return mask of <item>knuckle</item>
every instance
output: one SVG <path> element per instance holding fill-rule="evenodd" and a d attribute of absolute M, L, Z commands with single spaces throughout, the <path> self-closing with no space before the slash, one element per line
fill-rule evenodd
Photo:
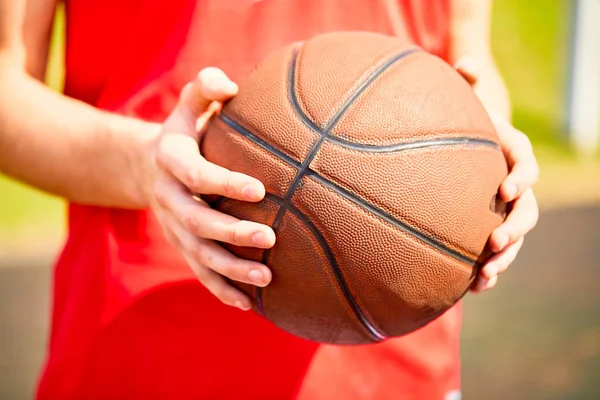
<path fill-rule="evenodd" d="M 509 151 L 509 155 L 515 160 L 523 161 L 528 159 L 534 158 L 532 145 L 528 137 L 524 133 L 517 131 L 516 139 L 513 144 Z"/>
<path fill-rule="evenodd" d="M 201 232 L 201 224 L 198 218 L 192 214 L 186 214 L 181 218 L 181 222 L 185 229 L 193 233 L 197 234 Z"/>
<path fill-rule="evenodd" d="M 530 140 L 528 136 L 523 132 L 517 129 L 515 129 L 516 138 L 520 147 L 525 149 L 528 150 L 528 151 L 532 149 L 532 145 Z"/>
<path fill-rule="evenodd" d="M 170 157 L 170 148 L 164 139 L 165 138 L 161 139 L 156 147 L 154 154 L 154 160 L 158 166 L 163 168 L 169 163 Z"/>
<path fill-rule="evenodd" d="M 201 186 L 204 179 L 202 170 L 198 169 L 188 168 L 185 172 L 183 176 L 183 184 L 192 190 L 199 191 Z"/>
<path fill-rule="evenodd" d="M 222 185 L 223 193 L 222 193 L 224 196 L 229 198 L 234 197 L 236 191 L 234 181 L 231 175 L 232 174 L 226 174 L 223 180 Z"/>
<path fill-rule="evenodd" d="M 208 250 L 204 250 L 199 256 L 200 258 L 200 262 L 205 266 L 211 270 L 216 272 L 219 271 L 219 263 L 218 258 L 217 256 L 216 258 L 214 253 Z"/>
<path fill-rule="evenodd" d="M 508 158 L 515 161 L 515 162 L 521 159 L 522 149 L 520 146 L 515 146 L 511 148 L 510 148 L 508 152 Z"/>
<path fill-rule="evenodd" d="M 164 187 L 160 181 L 155 181 L 152 186 L 152 193 L 155 199 L 160 206 L 166 208 L 168 207 L 168 197 L 166 192 L 164 189 Z"/>
<path fill-rule="evenodd" d="M 203 248 L 205 247 L 200 245 L 196 245 L 194 246 L 188 250 L 192 258 L 200 265 L 207 268 L 210 268 L 209 263 L 210 259 L 210 255 L 206 254 L 208 253 L 207 249 Z"/>
<path fill-rule="evenodd" d="M 228 242 L 231 244 L 239 246 L 243 244 L 243 234 L 234 226 L 229 228 L 228 229 Z"/>

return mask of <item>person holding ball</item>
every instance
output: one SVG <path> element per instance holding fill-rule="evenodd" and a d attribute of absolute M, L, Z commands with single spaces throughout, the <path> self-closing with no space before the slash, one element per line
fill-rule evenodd
<path fill-rule="evenodd" d="M 216 242 L 267 249 L 277 240 L 271 227 L 238 219 L 212 209 L 191 193 L 223 196 L 249 202 L 260 202 L 266 193 L 262 182 L 207 162 L 198 151 L 199 132 L 220 104 L 235 95 L 244 76 L 271 51 L 292 42 L 330 31 L 361 30 L 406 37 L 455 66 L 470 83 L 494 121 L 510 171 L 498 195 L 510 205 L 510 214 L 490 236 L 489 245 L 494 254 L 483 267 L 472 289 L 476 293 L 491 289 L 519 252 L 526 233 L 535 226 L 539 214 L 532 188 L 540 173 L 528 137 L 510 125 L 510 103 L 490 50 L 491 0 L 362 0 L 213 0 L 65 2 L 67 23 L 65 95 L 54 93 L 42 83 L 57 0 L 0 0 L 0 172 L 69 201 L 69 236 L 55 268 L 52 325 L 48 355 L 37 393 L 39 399 L 167 398 L 172 399 L 333 399 L 456 399 L 460 394 L 459 338 L 461 313 L 460 303 L 428 326 L 404 337 L 369 346 L 343 347 L 311 343 L 282 331 L 252 312 L 249 298 L 227 283 L 227 279 L 267 287 L 272 277 L 268 266 L 235 257 Z"/>

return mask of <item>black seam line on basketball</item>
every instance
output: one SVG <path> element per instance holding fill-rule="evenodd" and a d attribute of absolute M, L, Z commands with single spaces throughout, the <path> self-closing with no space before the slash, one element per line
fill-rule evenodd
<path fill-rule="evenodd" d="M 307 116 L 301 108 L 298 101 L 295 91 L 295 77 L 297 60 L 299 51 L 304 43 L 301 43 L 294 48 L 292 56 L 292 60 L 290 62 L 290 66 L 288 69 L 288 95 L 293 108 L 295 112 L 300 118 L 304 124 L 314 131 L 321 135 L 323 133 L 322 129 Z"/>
<path fill-rule="evenodd" d="M 486 146 L 500 150 L 500 146 L 496 143 L 490 140 L 484 139 L 461 137 L 450 137 L 442 139 L 432 139 L 387 145 L 376 145 L 355 143 L 331 136 L 327 140 L 345 148 L 366 152 L 379 153 L 386 153 L 430 147 L 440 147 L 465 145 Z"/>
<path fill-rule="evenodd" d="M 477 260 L 464 255 L 461 253 L 452 249 L 435 239 L 412 227 L 407 224 L 400 221 L 385 211 L 378 208 L 366 201 L 349 192 L 345 189 L 326 179 L 309 169 L 307 175 L 318 181 L 343 197 L 349 200 L 396 227 L 436 249 L 459 261 L 473 266 L 477 265 Z"/>
<path fill-rule="evenodd" d="M 433 139 L 382 146 L 350 142 L 330 135 L 326 140 L 348 149 L 367 152 L 382 153 L 402 151 L 430 147 L 441 147 L 466 145 L 481 146 L 486 146 L 500 150 L 500 146 L 496 143 L 490 140 L 473 138 L 458 137 L 454 138 Z M 224 123 L 241 135 L 247 138 L 254 143 L 273 154 L 285 162 L 297 168 L 300 166 L 300 163 L 280 150 L 260 138 L 233 120 L 222 112 L 219 117 Z"/>
<path fill-rule="evenodd" d="M 337 191 L 345 197 L 357 204 L 363 206 L 367 206 L 367 209 L 385 220 L 424 241 L 424 242 L 457 259 L 468 264 L 474 265 L 475 260 L 464 256 L 460 253 L 448 248 L 436 240 L 429 237 L 400 221 L 384 211 L 359 198 L 320 175 L 309 168 L 306 174 L 315 178 L 329 187 Z M 299 163 L 279 150 L 270 145 L 259 138 L 227 117 L 221 114 L 223 121 L 241 135 L 275 155 L 285 162 L 290 164 L 295 167 L 299 168 Z M 453 145 L 460 145 L 464 143 L 458 142 Z M 416 147 L 401 149 L 408 150 Z"/>
<path fill-rule="evenodd" d="M 274 219 L 272 226 L 273 231 L 277 234 L 285 214 L 291 203 L 291 199 L 303 177 L 308 170 L 310 164 L 316 155 L 319 149 L 332 130 L 350 106 L 371 83 L 394 63 L 408 55 L 420 50 L 415 48 L 400 53 L 390 59 L 374 71 L 368 78 L 363 81 L 342 105 L 324 130 L 322 130 L 301 111 L 295 91 L 295 79 L 298 55 L 301 45 L 295 48 L 290 63 L 288 81 L 288 95 L 295 112 L 305 124 L 320 135 L 305 158 L 297 169 L 296 174 L 288 188 L 278 211 Z M 256 292 L 257 304 L 262 313 L 262 289 L 258 287 Z M 263 251 L 262 263 L 266 265 L 270 253 L 270 249 Z M 354 305 L 350 305 L 355 309 Z"/>
<path fill-rule="evenodd" d="M 295 91 L 295 80 L 297 59 L 300 47 L 299 45 L 294 50 L 288 77 L 289 86 L 288 90 L 293 108 L 304 123 L 313 130 L 318 133 L 327 135 L 335 126 L 350 106 L 371 83 L 394 63 L 407 56 L 413 53 L 422 51 L 418 48 L 415 48 L 404 51 L 394 56 L 387 61 L 373 72 L 354 92 L 344 103 L 330 121 L 326 127 L 322 129 L 306 115 L 300 106 Z"/>
<path fill-rule="evenodd" d="M 306 172 L 311 161 L 325 139 L 324 135 L 318 138 L 306 158 L 298 168 L 295 176 L 289 186 L 284 196 L 283 201 L 278 210 L 273 222 L 272 227 L 273 231 L 277 235 L 286 211 L 290 208 L 291 203 L 291 199 L 299 183 Z M 262 289 L 258 286 L 256 291 L 257 307 L 264 313 L 262 298 Z M 270 249 L 267 249 L 263 252 L 262 263 L 266 265 L 270 254 Z"/>
<path fill-rule="evenodd" d="M 282 160 L 287 163 L 299 169 L 301 164 L 289 156 L 268 143 L 239 124 L 222 112 L 221 111 L 219 118 L 228 126 L 238 133 Z M 266 316 L 262 295 L 262 288 L 257 286 L 255 290 L 255 299 L 257 309 L 261 315 Z M 278 218 L 282 209 L 285 213 L 285 207 L 281 206 L 275 217 L 272 228 L 276 234 L 281 222 Z M 264 250 L 261 258 L 261 262 L 266 265 L 270 253 L 270 249 Z M 280 218 L 281 220 L 283 217 L 283 212 Z"/>
<path fill-rule="evenodd" d="M 360 322 L 366 329 L 371 337 L 375 340 L 380 341 L 386 339 L 386 336 L 376 328 L 373 325 L 366 317 L 351 292 L 334 255 L 326 239 L 310 219 L 300 210 L 291 203 L 287 205 L 287 210 L 297 218 L 300 222 L 306 226 L 317 240 L 326 256 L 338 285 L 339 286 L 346 301 L 351 307 L 353 312 Z M 267 193 L 264 199 L 275 203 L 284 208 L 284 199 L 271 193 Z"/>
<path fill-rule="evenodd" d="M 219 117 L 223 122 L 231 128 L 238 133 L 269 152 L 273 154 L 285 162 L 297 168 L 300 166 L 300 163 L 291 157 L 275 147 L 265 141 L 245 128 L 225 114 L 221 113 Z"/>
<path fill-rule="evenodd" d="M 410 54 L 419 51 L 419 48 L 410 49 L 402 52 L 394 56 L 378 68 L 358 86 L 346 101 L 345 101 L 324 130 L 320 130 L 317 125 L 306 116 L 302 111 L 299 105 L 295 91 L 295 74 L 299 49 L 300 47 L 295 48 L 289 69 L 288 88 L 288 94 L 292 103 L 294 110 L 303 120 L 310 121 L 310 128 L 315 129 L 321 135 L 315 142 L 306 157 L 298 168 L 296 175 L 290 184 L 285 194 L 283 207 L 278 211 L 273 224 L 273 229 L 276 230 L 281 222 L 286 208 L 294 194 L 296 189 L 302 178 L 306 173 L 312 161 L 323 143 L 337 123 L 352 104 L 369 85 L 380 75 L 396 62 Z"/>
<path fill-rule="evenodd" d="M 324 134 L 328 135 L 333 129 L 347 110 L 356 99 L 367 89 L 369 85 L 391 66 L 398 61 L 411 54 L 416 52 L 420 52 L 420 48 L 415 48 L 406 50 L 398 54 L 390 59 L 374 71 L 354 92 L 346 101 L 333 117 L 325 129 Z"/>

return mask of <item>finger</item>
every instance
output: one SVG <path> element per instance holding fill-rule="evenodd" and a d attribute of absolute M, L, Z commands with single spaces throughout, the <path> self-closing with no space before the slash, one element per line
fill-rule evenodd
<path fill-rule="evenodd" d="M 500 252 L 509 244 L 514 243 L 534 228 L 538 221 L 539 217 L 539 211 L 535 197 L 532 189 L 529 189 L 514 202 L 511 211 L 504 222 L 492 232 L 489 242 L 490 249 L 495 252 Z"/>
<path fill-rule="evenodd" d="M 256 262 L 239 258 L 235 256 L 213 241 L 197 237 L 188 231 L 172 216 L 172 220 L 169 223 L 169 229 L 176 235 L 181 246 L 180 251 L 187 256 L 194 260 L 199 265 L 207 268 L 232 280 L 263 287 L 269 284 L 272 278 L 270 270 L 263 264 Z"/>
<path fill-rule="evenodd" d="M 497 275 L 488 280 L 482 277 L 477 279 L 475 283 L 471 289 L 471 292 L 478 294 L 490 289 L 492 289 L 497 283 L 498 277 Z"/>
<path fill-rule="evenodd" d="M 252 307 L 250 299 L 243 293 L 229 284 L 224 278 L 213 271 L 199 264 L 191 257 L 184 255 L 184 257 L 195 273 L 200 283 L 204 286 L 216 297 L 222 302 L 227 305 L 236 307 L 244 311 L 249 311 Z"/>
<path fill-rule="evenodd" d="M 477 83 L 480 70 L 480 66 L 476 59 L 469 56 L 460 58 L 455 64 L 454 67 L 468 83 L 472 86 Z"/>
<path fill-rule="evenodd" d="M 275 234 L 271 227 L 251 221 L 240 220 L 234 217 L 210 208 L 202 201 L 196 200 L 175 181 L 167 182 L 162 181 L 161 187 L 156 189 L 162 193 L 156 195 L 160 205 L 171 212 L 181 225 L 191 233 L 202 238 L 224 242 L 239 246 L 250 247 L 269 248 L 275 244 Z"/>
<path fill-rule="evenodd" d="M 497 285 L 498 280 L 498 276 L 494 276 L 484 284 L 483 285 L 481 289 L 481 292 L 484 292 L 493 288 Z"/>
<path fill-rule="evenodd" d="M 228 78 L 222 70 L 212 67 L 203 69 L 199 72 L 195 80 L 185 85 L 180 94 L 179 100 L 175 109 L 165 122 L 165 131 L 183 132 L 187 134 L 194 133 L 196 136 L 196 120 L 201 117 L 203 113 L 207 112 L 213 102 L 222 102 L 237 94 L 238 86 Z"/>
<path fill-rule="evenodd" d="M 243 247 L 253 247 L 265 249 L 271 248 L 275 243 L 275 234 L 270 227 L 250 221 L 241 220 L 212 209 L 207 206 L 199 206 L 196 203 L 196 207 L 190 206 L 182 206 L 181 209 L 175 210 L 176 216 L 181 222 L 185 228 L 199 237 Z"/>
<path fill-rule="evenodd" d="M 205 205 L 199 207 L 196 203 L 196 207 L 185 205 L 179 209 L 174 211 L 184 227 L 197 236 L 205 239 L 214 240 L 221 242 L 243 247 L 253 247 L 265 249 L 271 248 L 275 243 L 275 234 L 271 228 L 265 225 L 250 221 L 241 220 L 212 209 Z"/>
<path fill-rule="evenodd" d="M 209 162 L 200 155 L 198 145 L 193 138 L 177 134 L 165 134 L 161 140 L 156 151 L 156 161 L 159 166 L 174 176 L 193 192 L 200 194 L 210 194 L 219 195 L 238 200 L 255 202 L 262 200 L 265 194 L 265 187 L 259 180 L 240 173 L 230 171 L 215 164 Z"/>
<path fill-rule="evenodd" d="M 512 201 L 537 182 L 539 178 L 539 167 L 536 160 L 530 140 L 525 134 L 512 127 L 512 125 L 502 118 L 494 117 L 493 120 L 499 136 L 502 149 L 504 153 L 510 168 L 510 173 L 503 182 L 500 187 L 500 194 L 502 199 L 507 202 Z"/>
<path fill-rule="evenodd" d="M 180 226 L 172 214 L 168 210 L 158 207 L 156 215 L 169 241 L 175 248 L 181 252 L 190 267 L 196 275 L 201 283 L 214 295 L 225 304 L 239 308 L 245 311 L 251 309 L 251 303 L 249 298 L 243 293 L 232 286 L 216 273 L 199 263 L 188 251 L 188 247 L 194 242 L 194 238 Z"/>
<path fill-rule="evenodd" d="M 190 111 L 193 115 L 197 117 L 208 109 L 209 105 L 214 101 L 222 102 L 237 94 L 238 86 L 232 81 L 227 76 L 220 68 L 208 67 L 200 71 L 194 81 L 187 84 L 182 91 L 178 105 L 178 107 L 182 107 Z"/>
<path fill-rule="evenodd" d="M 522 246 L 524 241 L 524 237 L 522 237 L 514 243 L 510 244 L 506 248 L 489 259 L 482 268 L 479 274 L 487 280 L 504 272 L 515 259 Z"/>
<path fill-rule="evenodd" d="M 272 276 L 271 271 L 265 265 L 252 261 L 239 258 L 234 255 L 213 241 L 199 238 L 195 241 L 199 243 L 190 249 L 192 256 L 202 265 L 232 280 L 249 284 L 261 287 L 265 287 L 271 282 Z"/>

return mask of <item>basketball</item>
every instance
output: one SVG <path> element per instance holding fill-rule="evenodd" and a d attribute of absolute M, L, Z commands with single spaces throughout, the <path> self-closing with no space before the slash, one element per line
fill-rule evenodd
<path fill-rule="evenodd" d="M 489 255 L 485 245 L 491 232 L 504 221 L 505 209 L 496 197 L 499 186 L 507 174 L 507 166 L 493 124 L 468 83 L 450 65 L 405 40 L 367 32 L 346 32 L 321 35 L 304 42 L 292 44 L 271 54 L 241 82 L 239 94 L 227 103 L 209 125 L 201 138 L 201 151 L 208 161 L 262 180 L 268 193 L 261 203 L 249 203 L 223 198 L 210 205 L 231 215 L 271 226 L 278 237 L 274 248 L 265 250 L 224 245 L 235 255 L 267 264 L 273 273 L 273 281 L 265 288 L 231 282 L 253 300 L 254 310 L 285 331 L 313 341 L 340 344 L 356 344 L 376 342 L 410 333 L 437 318 L 463 297 L 476 276 L 479 266 Z"/>

